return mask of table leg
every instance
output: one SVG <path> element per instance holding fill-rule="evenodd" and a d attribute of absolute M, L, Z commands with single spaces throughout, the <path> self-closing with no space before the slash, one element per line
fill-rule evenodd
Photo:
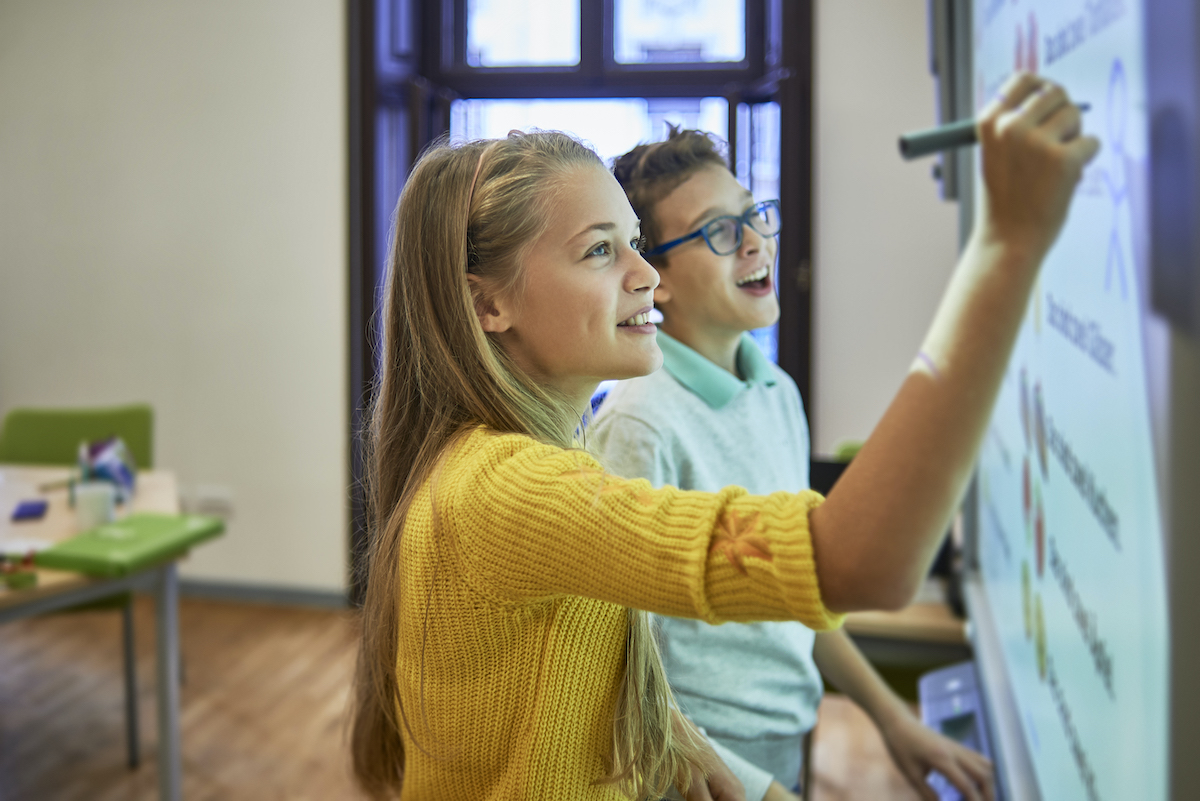
<path fill-rule="evenodd" d="M 140 764 L 140 749 L 136 671 L 136 660 L 133 612 L 133 593 L 128 593 L 122 614 L 123 625 L 124 675 L 125 679 L 126 709 L 127 758 L 130 769 L 136 769 Z"/>
<path fill-rule="evenodd" d="M 156 589 L 158 745 L 158 764 L 160 795 L 161 801 L 181 801 L 180 696 L 180 657 L 178 623 L 178 580 L 176 564 L 172 561 L 160 568 Z"/>

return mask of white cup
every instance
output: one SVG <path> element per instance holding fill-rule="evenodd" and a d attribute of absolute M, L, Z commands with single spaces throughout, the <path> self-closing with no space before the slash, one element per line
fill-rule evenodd
<path fill-rule="evenodd" d="M 116 488 L 112 483 L 105 481 L 84 481 L 75 485 L 75 507 L 78 529 L 85 531 L 113 522 L 115 515 Z"/>

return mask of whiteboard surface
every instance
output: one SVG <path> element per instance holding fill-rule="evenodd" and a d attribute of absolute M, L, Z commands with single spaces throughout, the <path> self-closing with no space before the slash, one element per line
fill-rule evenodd
<path fill-rule="evenodd" d="M 1160 501 L 1147 386 L 1145 304 L 1147 125 L 1141 3 L 1130 0 L 976 0 L 974 7 L 974 93 L 977 110 L 995 95 L 1014 69 L 1033 70 L 1065 85 L 1075 100 L 1090 103 L 1084 129 L 1102 140 L 1103 150 L 1085 172 L 1061 238 L 1046 260 L 1025 318 L 981 454 L 978 481 L 979 565 L 1012 694 L 1042 797 L 1057 799 L 1166 799 L 1168 644 Z"/>

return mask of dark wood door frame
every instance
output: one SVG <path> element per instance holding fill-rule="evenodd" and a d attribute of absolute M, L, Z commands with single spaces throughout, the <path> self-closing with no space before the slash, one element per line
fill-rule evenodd
<path fill-rule="evenodd" d="M 812 162 L 813 128 L 813 0 L 785 0 L 782 4 L 781 77 L 777 95 L 781 113 L 780 201 L 783 230 L 779 247 L 779 285 L 781 312 L 779 328 L 779 364 L 797 383 L 812 427 L 813 421 L 812 382 L 812 288 L 813 166 Z"/>

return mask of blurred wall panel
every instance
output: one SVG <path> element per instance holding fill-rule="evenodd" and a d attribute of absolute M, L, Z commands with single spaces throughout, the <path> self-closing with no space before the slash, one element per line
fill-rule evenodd
<path fill-rule="evenodd" d="M 5 0 L 0 9 L 0 414 L 16 405 L 66 405 L 148 401 L 157 409 L 157 464 L 175 470 L 186 501 L 209 496 L 232 502 L 233 514 L 225 538 L 197 550 L 183 565 L 184 578 L 328 591 L 344 589 L 346 554 L 346 88 L 344 4 L 335 0 L 216 0 L 200 3 L 163 3 L 150 0 Z"/>
<path fill-rule="evenodd" d="M 839 441 L 866 438 L 882 415 L 914 359 L 955 262 L 957 250 L 957 206 L 940 200 L 939 185 L 929 176 L 934 160 L 902 162 L 896 146 L 899 133 L 937 125 L 937 100 L 929 66 L 926 0 L 818 0 L 815 5 L 814 149 L 813 380 L 814 454 L 831 454 Z"/>

